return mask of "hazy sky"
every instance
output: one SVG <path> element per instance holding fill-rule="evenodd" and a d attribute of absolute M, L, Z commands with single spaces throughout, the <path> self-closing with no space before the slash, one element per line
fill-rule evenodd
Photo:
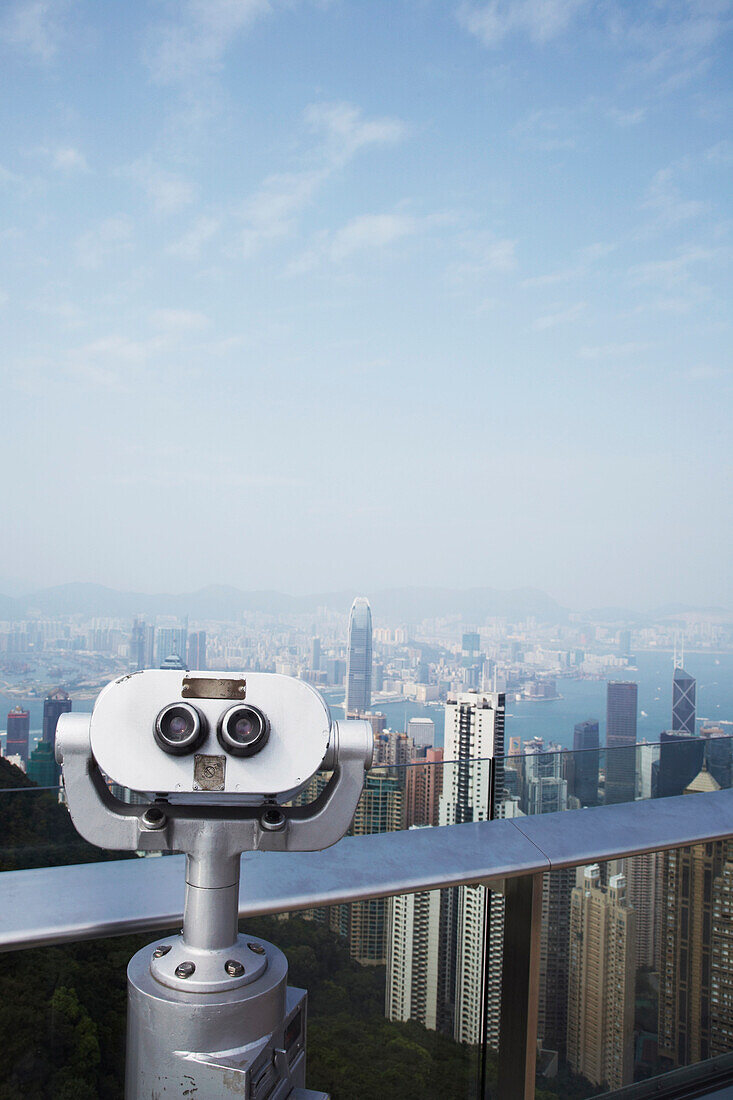
<path fill-rule="evenodd" d="M 612 602 L 645 606 L 668 600 L 731 604 L 731 286 L 733 163 L 733 4 L 727 0 L 190 0 L 5 0 L 0 10 L 0 299 L 3 451 L 1 587 L 86 580 L 146 590 L 186 590 L 212 582 L 299 592 L 409 584 L 539 586 L 573 607 Z"/>

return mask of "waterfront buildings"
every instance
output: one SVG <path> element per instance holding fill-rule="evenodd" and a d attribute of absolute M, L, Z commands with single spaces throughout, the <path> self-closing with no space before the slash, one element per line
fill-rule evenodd
<path fill-rule="evenodd" d="M 612 681 L 607 684 L 606 763 L 605 804 L 623 803 L 634 800 L 636 784 L 636 757 L 638 684 L 627 681 Z"/>
<path fill-rule="evenodd" d="M 353 601 L 349 618 L 345 706 L 346 716 L 357 716 L 368 710 L 371 704 L 372 653 L 372 622 L 370 605 L 365 597 L 358 597 Z"/>
<path fill-rule="evenodd" d="M 568 996 L 567 1059 L 573 1071 L 586 1077 L 591 1083 L 617 1090 L 633 1081 L 633 1039 L 636 939 L 635 913 L 627 903 L 625 877 L 621 874 L 611 875 L 607 886 L 602 884 L 600 866 L 595 864 L 577 871 L 577 884 L 571 895 Z"/>
<path fill-rule="evenodd" d="M 19 755 L 26 766 L 28 761 L 29 741 L 30 713 L 20 706 L 16 706 L 7 714 L 7 732 L 5 756 Z"/>

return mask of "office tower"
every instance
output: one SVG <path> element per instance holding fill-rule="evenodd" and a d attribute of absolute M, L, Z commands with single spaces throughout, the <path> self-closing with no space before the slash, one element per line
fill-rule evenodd
<path fill-rule="evenodd" d="M 162 667 L 167 658 L 174 656 L 181 660 L 181 667 L 185 667 L 185 660 L 187 652 L 187 627 L 161 627 L 156 629 L 155 662 L 158 668 Z"/>
<path fill-rule="evenodd" d="M 42 741 L 50 745 L 53 754 L 55 750 L 56 727 L 60 716 L 72 710 L 72 702 L 67 692 L 59 688 L 48 695 L 44 701 L 42 729 Z M 55 782 L 58 781 L 59 772 L 57 768 L 55 773 L 56 777 Z"/>
<path fill-rule="evenodd" d="M 733 856 L 733 844 L 728 840 L 679 848 L 660 854 L 663 864 L 660 942 L 661 946 L 658 1032 L 659 1054 L 669 1066 L 685 1066 L 711 1057 L 711 1002 L 712 992 L 711 943 L 713 936 L 712 920 L 715 904 L 715 883 Z M 688 786 L 685 795 L 720 789 L 704 765 L 702 770 Z"/>
<path fill-rule="evenodd" d="M 594 720 L 586 720 L 574 726 L 573 754 L 574 783 L 572 792 L 579 801 L 582 806 L 595 806 L 598 802 L 599 774 L 600 755 L 599 750 L 599 723 Z"/>
<path fill-rule="evenodd" d="M 443 749 L 427 748 L 420 763 L 413 764 L 406 769 L 405 798 L 405 823 L 407 827 L 416 826 L 437 826 L 439 822 L 439 802 L 443 787 Z"/>
<path fill-rule="evenodd" d="M 320 671 L 321 653 L 321 643 L 320 638 L 316 636 L 312 640 L 311 645 L 310 668 L 315 671 Z"/>
<path fill-rule="evenodd" d="M 144 620 L 136 618 L 133 622 L 130 643 L 130 667 L 134 670 L 140 670 L 146 668 L 146 625 Z"/>
<path fill-rule="evenodd" d="M 733 785 L 733 741 L 723 726 L 703 725 L 700 730 L 700 736 L 705 740 L 705 759 L 709 772 L 716 780 L 721 788 L 728 789 Z"/>
<path fill-rule="evenodd" d="M 7 732 L 5 756 L 17 755 L 22 757 L 24 768 L 28 762 L 30 713 L 19 706 L 15 706 L 7 715 Z"/>
<path fill-rule="evenodd" d="M 57 787 L 59 782 L 59 771 L 55 759 L 53 746 L 49 742 L 42 740 L 30 755 L 27 768 L 27 775 L 40 787 Z"/>
<path fill-rule="evenodd" d="M 619 631 L 618 640 L 619 652 L 621 656 L 628 657 L 630 656 L 631 648 L 631 635 L 629 629 L 626 629 Z"/>
<path fill-rule="evenodd" d="M 661 731 L 660 736 L 659 759 L 652 764 L 652 797 L 667 797 L 683 794 L 702 768 L 705 751 L 705 742 L 702 738 L 692 737 L 685 731 Z"/>
<path fill-rule="evenodd" d="M 388 929 L 387 924 L 387 898 L 373 898 L 363 901 L 331 907 L 329 918 L 331 928 L 347 938 L 351 955 L 360 963 L 378 965 L 386 963 Z M 398 830 L 404 827 L 404 778 L 388 768 L 372 768 L 366 775 L 363 790 L 349 833 L 351 835 L 364 835 Z"/>
<path fill-rule="evenodd" d="M 349 617 L 345 709 L 346 717 L 358 715 L 369 709 L 371 704 L 372 650 L 372 622 L 369 601 L 363 597 L 357 597 L 353 602 Z"/>
<path fill-rule="evenodd" d="M 696 732 L 695 716 L 696 680 L 684 671 L 680 664 L 674 668 L 673 679 L 672 718 L 671 730 L 688 734 L 689 736 L 694 737 Z"/>
<path fill-rule="evenodd" d="M 187 640 L 187 667 L 192 670 L 206 671 L 207 667 L 206 649 L 207 637 L 205 631 L 200 630 L 189 633 Z"/>
<path fill-rule="evenodd" d="M 421 717 L 409 718 L 407 732 L 408 736 L 412 739 L 414 744 L 417 749 L 434 746 L 435 732 L 435 726 L 432 719 Z"/>
<path fill-rule="evenodd" d="M 568 1001 L 567 1058 L 572 1069 L 596 1085 L 603 1085 L 612 1090 L 630 1084 L 633 1078 L 633 1043 L 636 937 L 635 913 L 627 903 L 625 878 L 622 874 L 611 875 L 607 886 L 602 885 L 600 867 L 596 864 L 577 870 L 577 884 L 571 894 Z"/>
<path fill-rule="evenodd" d="M 186 670 L 186 665 L 180 656 L 176 653 L 172 653 L 161 662 L 160 669 L 165 670 Z"/>
<path fill-rule="evenodd" d="M 634 801 L 636 784 L 636 754 L 638 685 L 634 682 L 612 681 L 607 685 L 606 763 L 605 803 L 612 804 Z"/>

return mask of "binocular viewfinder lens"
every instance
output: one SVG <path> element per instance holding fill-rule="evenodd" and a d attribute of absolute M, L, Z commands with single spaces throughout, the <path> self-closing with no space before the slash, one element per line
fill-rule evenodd
<path fill-rule="evenodd" d="M 260 751 L 266 743 L 269 736 L 270 726 L 266 716 L 256 706 L 246 704 L 234 706 L 223 714 L 217 734 L 220 745 L 229 753 L 236 756 L 250 756 Z"/>
<path fill-rule="evenodd" d="M 205 719 L 194 707 L 187 703 L 175 703 L 167 706 L 158 714 L 154 729 L 155 740 L 164 751 L 173 755 L 185 755 L 191 753 L 200 746 L 206 735 Z"/>

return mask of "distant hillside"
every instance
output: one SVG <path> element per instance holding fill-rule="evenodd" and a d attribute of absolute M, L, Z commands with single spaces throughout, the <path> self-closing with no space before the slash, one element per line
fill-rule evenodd
<path fill-rule="evenodd" d="M 480 624 L 489 616 L 504 617 L 516 621 L 532 616 L 541 621 L 563 621 L 567 616 L 566 610 L 543 592 L 529 588 L 506 591 L 490 588 L 477 588 L 464 590 L 426 587 L 396 588 L 364 593 L 352 590 L 297 597 L 269 590 L 249 592 L 226 586 L 209 586 L 190 594 L 154 594 L 119 591 L 96 584 L 73 583 L 40 590 L 20 599 L 0 598 L 0 616 L 6 599 L 8 606 L 5 618 L 16 618 L 35 613 L 46 616 L 71 615 L 128 618 L 135 616 L 173 615 L 195 619 L 236 620 L 244 613 L 262 613 L 274 615 L 308 614 L 321 606 L 347 614 L 354 595 L 365 594 L 369 597 L 376 621 L 414 623 L 430 617 L 459 616 L 468 623 Z"/>

